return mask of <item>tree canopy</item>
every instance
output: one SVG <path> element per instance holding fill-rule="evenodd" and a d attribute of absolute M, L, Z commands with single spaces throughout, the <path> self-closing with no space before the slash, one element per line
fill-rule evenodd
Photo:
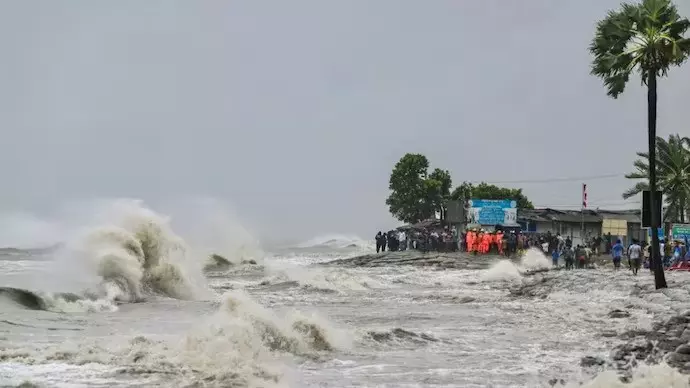
<path fill-rule="evenodd" d="M 428 175 L 429 162 L 425 155 L 408 153 L 397 162 L 390 176 L 389 183 L 390 194 L 386 201 L 390 211 L 395 217 L 404 222 L 413 223 L 432 218 L 436 211 L 442 211 L 445 204 L 449 198 L 452 181 L 449 172 L 436 168 Z"/>
<path fill-rule="evenodd" d="M 516 199 L 519 209 L 532 209 L 533 205 L 522 192 L 522 189 L 505 188 L 483 183 L 476 186 L 468 182 L 464 182 L 453 190 L 451 195 L 452 181 L 449 171 L 436 168 L 428 174 L 429 162 L 425 155 L 408 153 L 399 160 L 394 167 L 390 176 L 389 182 L 390 196 L 385 200 L 392 215 L 404 222 L 413 223 L 432 218 L 437 211 L 444 212 L 449 199 L 455 200 L 476 198 L 487 199 Z"/>
<path fill-rule="evenodd" d="M 480 199 L 511 199 L 516 200 L 518 209 L 533 209 L 534 207 L 527 197 L 523 194 L 522 189 L 509 188 L 501 187 L 483 182 L 477 185 L 467 182 L 463 182 L 462 184 L 454 189 L 451 195 L 452 200 L 469 199 L 475 198 Z"/>
<path fill-rule="evenodd" d="M 632 72 L 638 72 L 644 84 L 648 84 L 650 77 L 665 76 L 671 66 L 679 66 L 687 59 L 690 52 L 690 41 L 683 36 L 690 27 L 690 21 L 686 18 L 681 18 L 675 5 L 669 0 L 644 0 L 637 4 L 623 3 L 620 9 L 608 12 L 607 17 L 597 23 L 595 36 L 588 48 L 594 57 L 592 64 L 591 73 L 603 80 L 609 96 L 616 98 L 623 93 Z"/>
<path fill-rule="evenodd" d="M 690 138 L 685 137 L 681 138 L 679 134 L 671 134 L 667 140 L 661 137 L 656 138 L 656 167 L 658 183 L 657 189 L 662 191 L 666 198 L 665 221 L 685 223 L 690 197 Z M 638 158 L 633 164 L 635 171 L 626 175 L 628 179 L 641 180 L 622 194 L 623 198 L 628 199 L 638 194 L 644 190 L 649 190 L 648 178 L 649 174 L 649 154 L 645 152 L 637 152 Z"/>

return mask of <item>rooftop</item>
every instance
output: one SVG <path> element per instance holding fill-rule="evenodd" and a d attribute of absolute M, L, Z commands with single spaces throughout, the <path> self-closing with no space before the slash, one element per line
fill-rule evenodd
<path fill-rule="evenodd" d="M 541 209 L 521 209 L 518 213 L 518 221 L 525 221 L 548 222 L 571 222 L 600 223 L 605 219 L 612 219 L 625 220 L 629 222 L 637 223 L 641 222 L 639 209 L 619 210 L 609 210 L 601 209 L 593 210 L 587 209 L 582 212 L 578 210 L 557 210 L 549 208 Z"/>

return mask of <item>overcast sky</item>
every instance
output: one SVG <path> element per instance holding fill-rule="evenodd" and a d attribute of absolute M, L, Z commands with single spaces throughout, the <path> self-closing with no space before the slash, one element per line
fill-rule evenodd
<path fill-rule="evenodd" d="M 554 1 L 550 0 L 443 0 L 139 1 L 53 1 L 7 0 L 0 3 L 0 130 L 2 135 L 0 209 L 3 214 L 30 213 L 40 217 L 67 202 L 104 197 L 139 197 L 153 206 L 183 197 L 211 196 L 235 208 L 246 225 L 259 234 L 304 239 L 327 232 L 355 233 L 369 238 L 376 230 L 396 225 L 384 204 L 391 167 L 406 152 L 426 153 L 433 166 L 450 170 L 456 184 L 464 180 L 502 182 L 619 174 L 613 178 L 587 180 L 591 207 L 624 207 L 620 195 L 631 183 L 621 177 L 630 170 L 635 151 L 646 148 L 646 96 L 637 79 L 632 81 L 626 94 L 616 101 L 607 97 L 600 80 L 589 75 L 590 56 L 587 50 L 597 20 L 619 0 Z M 689 134 L 690 63 L 660 82 L 659 132 Z M 582 179 L 552 183 L 517 183 L 537 206 L 579 206 Z M 690 16 L 690 0 L 679 0 L 681 11 Z"/>

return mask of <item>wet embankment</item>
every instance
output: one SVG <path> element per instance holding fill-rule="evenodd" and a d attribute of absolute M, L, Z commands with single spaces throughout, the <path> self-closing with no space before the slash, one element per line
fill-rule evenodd
<path fill-rule="evenodd" d="M 347 266 L 350 267 L 373 267 L 396 266 L 408 265 L 425 267 L 429 266 L 434 267 L 475 270 L 486 269 L 499 260 L 506 259 L 506 256 L 490 255 L 476 255 L 464 252 L 424 252 L 413 250 L 402 251 L 375 253 L 369 254 L 322 263 L 322 265 Z"/>

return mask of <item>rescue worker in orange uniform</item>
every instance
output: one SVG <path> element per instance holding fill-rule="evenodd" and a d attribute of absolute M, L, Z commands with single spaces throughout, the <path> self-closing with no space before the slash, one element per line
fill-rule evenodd
<path fill-rule="evenodd" d="M 474 231 L 471 229 L 469 229 L 466 234 L 466 249 L 469 253 L 473 252 L 474 241 L 475 239 Z"/>
<path fill-rule="evenodd" d="M 485 254 L 488 253 L 490 246 L 491 236 L 490 234 L 485 232 L 482 236 L 481 245 L 481 253 Z"/>
<path fill-rule="evenodd" d="M 504 254 L 503 243 L 503 233 L 502 231 L 498 231 L 496 234 L 496 243 L 499 256 Z"/>
<path fill-rule="evenodd" d="M 483 232 L 480 230 L 479 229 L 476 233 L 476 235 L 474 247 L 475 253 L 481 253 L 481 249 L 483 238 Z"/>

